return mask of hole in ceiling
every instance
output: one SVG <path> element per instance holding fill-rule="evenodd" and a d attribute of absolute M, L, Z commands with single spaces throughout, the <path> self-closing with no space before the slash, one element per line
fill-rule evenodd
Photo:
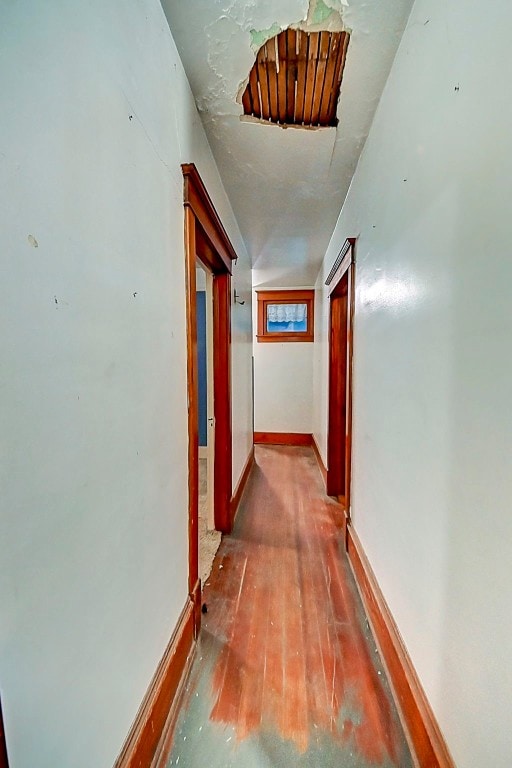
<path fill-rule="evenodd" d="M 245 115 L 286 126 L 291 125 L 306 127 L 335 127 L 338 122 L 336 113 L 350 33 L 345 31 L 337 32 L 324 31 L 318 32 L 308 32 L 298 29 L 287 29 L 268 40 L 260 47 L 242 98 L 242 102 Z"/>

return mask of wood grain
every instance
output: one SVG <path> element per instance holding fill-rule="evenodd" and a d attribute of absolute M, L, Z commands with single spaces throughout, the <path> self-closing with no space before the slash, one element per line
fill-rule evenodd
<path fill-rule="evenodd" d="M 278 106 L 277 121 L 283 124 L 286 123 L 287 115 L 287 39 L 286 32 L 277 36 L 278 58 L 279 67 L 277 77 L 278 99 Z"/>
<path fill-rule="evenodd" d="M 252 114 L 256 117 L 261 118 L 262 115 L 261 104 L 258 87 L 258 76 L 257 69 L 254 65 L 251 70 L 248 88 L 245 90 L 250 90 L 251 95 L 252 111 L 250 114 Z M 247 115 L 248 112 L 244 110 Z M 276 97 L 277 100 L 277 94 Z"/>
<path fill-rule="evenodd" d="M 328 427 L 327 493 L 332 496 L 346 496 L 346 445 L 347 423 L 347 393 L 348 381 L 347 377 L 348 345 L 348 309 L 349 305 L 348 288 L 348 275 L 346 272 L 338 285 L 338 293 L 330 296 L 329 371 Z"/>
<path fill-rule="evenodd" d="M 320 108 L 320 114 L 319 118 L 322 125 L 333 119 L 329 110 L 331 99 L 335 85 L 336 65 L 337 60 L 340 53 L 340 49 L 342 42 L 342 37 L 338 35 L 331 38 L 328 58 L 325 71 L 324 86 Z"/>
<path fill-rule="evenodd" d="M 295 113 L 295 94 L 297 74 L 297 56 L 296 52 L 297 38 L 297 31 L 288 28 L 286 40 L 287 57 L 286 78 L 286 113 L 285 120 L 287 124 L 293 124 Z"/>
<path fill-rule="evenodd" d="M 191 208 L 204 230 L 228 272 L 232 273 L 232 262 L 237 260 L 237 255 L 229 239 L 211 199 L 201 178 L 194 164 L 190 163 L 181 165 L 184 179 L 184 205 Z"/>
<path fill-rule="evenodd" d="M 270 119 L 270 99 L 269 88 L 268 71 L 266 59 L 266 48 L 262 47 L 258 53 L 256 64 L 260 99 L 261 118 L 266 120 Z"/>
<path fill-rule="evenodd" d="M 316 79 L 315 88 L 313 96 L 311 120 L 311 125 L 318 125 L 320 121 L 321 111 L 324 96 L 326 71 L 332 35 L 328 32 L 320 32 L 318 60 L 316 71 Z"/>
<path fill-rule="evenodd" d="M 184 180 L 186 286 L 188 428 L 189 512 L 189 594 L 193 594 L 198 576 L 198 424 L 196 292 L 195 287 L 197 258 L 214 275 L 212 292 L 213 306 L 213 376 L 215 431 L 214 488 L 214 504 L 215 528 L 228 534 L 231 529 L 230 506 L 232 483 L 231 375 L 231 285 L 230 278 L 232 262 L 236 255 L 203 183 L 194 164 L 182 165 Z"/>
<path fill-rule="evenodd" d="M 311 120 L 315 87 L 316 71 L 319 49 L 319 44 L 320 34 L 317 32 L 309 34 L 308 58 L 307 63 L 306 84 L 304 102 L 304 115 L 303 120 L 305 125 L 311 125 Z"/>
<path fill-rule="evenodd" d="M 349 41 L 349 34 L 345 32 L 341 33 L 342 43 L 339 47 L 338 55 L 336 60 L 335 69 L 332 85 L 330 90 L 327 108 L 327 113 L 332 121 L 330 125 L 337 125 L 338 121 L 336 117 L 337 107 L 337 103 L 339 98 L 341 85 Z"/>
<path fill-rule="evenodd" d="M 187 351 L 188 448 L 188 533 L 189 563 L 188 584 L 190 596 L 198 578 L 198 514 L 199 492 L 198 436 L 197 331 L 196 288 L 196 260 L 195 215 L 191 207 L 185 207 L 185 249 L 186 307 Z"/>
<path fill-rule="evenodd" d="M 304 111 L 307 71 L 307 67 L 309 40 L 308 35 L 299 35 L 299 50 L 297 66 L 297 89 L 295 109 L 295 115 L 294 122 L 297 124 L 304 124 Z"/>
<path fill-rule="evenodd" d="M 212 731 L 225 740 L 226 729 L 239 742 L 252 736 L 257 740 L 270 730 L 286 743 L 292 743 L 299 755 L 305 755 L 316 738 L 324 738 L 343 754 L 354 753 L 354 764 L 364 766 L 384 764 L 404 768 L 411 765 L 396 712 L 385 688 L 373 646 L 366 636 L 360 613 L 360 604 L 347 561 L 338 545 L 343 519 L 340 506 L 325 496 L 312 448 L 257 445 L 256 462 L 250 476 L 233 535 L 222 541 L 204 596 L 208 606 L 200 655 L 213 654 L 206 663 L 208 679 L 200 684 L 211 691 L 210 721 L 221 727 Z"/>
<path fill-rule="evenodd" d="M 278 81 L 277 64 L 278 58 L 277 43 L 277 39 L 273 38 L 266 47 L 266 54 L 267 76 L 270 106 L 270 114 L 275 115 L 279 114 L 278 89 Z"/>
<path fill-rule="evenodd" d="M 259 49 L 242 97 L 244 114 L 275 123 L 282 126 L 297 125 L 306 127 L 331 126 L 337 125 L 337 105 L 349 36 L 347 32 L 309 32 L 290 28 L 267 40 Z"/>
<path fill-rule="evenodd" d="M 231 285 L 229 272 L 214 275 L 213 286 L 213 376 L 215 431 L 214 470 L 214 512 L 215 528 L 224 533 L 230 533 L 232 524 L 230 506 L 232 487 L 232 440 L 231 405 Z"/>
<path fill-rule="evenodd" d="M 355 298 L 355 238 L 349 238 L 345 242 L 326 281 L 329 288 L 329 378 L 327 456 L 327 493 L 337 497 L 344 507 L 347 523 L 350 517 L 351 470 L 352 458 L 352 382 L 354 342 L 353 329 Z"/>

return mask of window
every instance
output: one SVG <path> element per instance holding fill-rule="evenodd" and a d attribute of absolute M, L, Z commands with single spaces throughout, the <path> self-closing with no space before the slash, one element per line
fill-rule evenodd
<path fill-rule="evenodd" d="M 312 342 L 314 337 L 314 290 L 286 290 L 272 291 L 257 291 L 258 309 L 258 329 L 257 338 L 258 342 Z"/>

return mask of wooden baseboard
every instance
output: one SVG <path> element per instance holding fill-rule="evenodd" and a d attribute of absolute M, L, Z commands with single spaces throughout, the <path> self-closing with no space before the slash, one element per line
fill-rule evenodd
<path fill-rule="evenodd" d="M 261 444 L 283 445 L 298 446 L 312 446 L 313 435 L 309 433 L 296 433 L 274 432 L 254 432 L 254 444 Z"/>
<path fill-rule="evenodd" d="M 231 527 L 233 526 L 241 499 L 249 476 L 254 463 L 254 446 L 252 446 L 238 482 L 230 502 Z"/>
<path fill-rule="evenodd" d="M 359 540 L 352 526 L 348 524 L 347 535 L 347 550 L 350 563 L 384 664 L 390 681 L 403 725 L 421 768 L 456 768 L 431 708 L 413 666 L 397 627 Z"/>
<path fill-rule="evenodd" d="M 325 466 L 321 455 L 319 449 L 317 442 L 313 434 L 312 436 L 312 442 L 311 444 L 313 448 L 317 461 L 318 465 L 324 481 L 324 485 L 326 485 L 327 479 L 327 470 Z"/>
<path fill-rule="evenodd" d="M 151 764 L 165 728 L 173 703 L 179 694 L 181 685 L 187 671 L 195 644 L 194 615 L 194 603 L 189 599 L 181 615 L 176 628 L 147 691 L 121 752 L 115 763 L 114 768 L 149 768 Z"/>

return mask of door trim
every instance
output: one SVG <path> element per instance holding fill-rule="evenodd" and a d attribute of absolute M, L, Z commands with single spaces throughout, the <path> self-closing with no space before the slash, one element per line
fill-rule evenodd
<path fill-rule="evenodd" d="M 183 164 L 182 168 L 184 184 L 187 360 L 188 432 L 189 544 L 189 594 L 194 603 L 196 632 L 200 626 L 201 614 L 201 595 L 198 566 L 198 425 L 197 358 L 196 281 L 196 259 L 200 260 L 213 274 L 213 361 L 215 437 L 214 488 L 214 516 L 216 528 L 225 533 L 231 532 L 232 520 L 230 506 L 232 487 L 231 373 L 231 275 L 233 262 L 237 257 L 200 176 L 194 164 Z"/>
<path fill-rule="evenodd" d="M 327 451 L 327 468 L 326 487 L 328 495 L 337 495 L 345 510 L 346 525 L 350 522 L 350 503 L 352 436 L 352 385 L 353 353 L 353 326 L 355 295 L 354 287 L 355 273 L 355 238 L 348 238 L 341 249 L 325 284 L 329 287 L 329 377 Z M 333 301 L 340 298 L 341 283 L 345 278 L 347 283 L 345 324 L 343 328 L 337 323 L 333 309 Z M 344 387 L 345 394 L 345 410 L 340 410 L 337 394 Z M 341 367 L 345 370 L 345 383 L 341 378 Z M 341 433 L 345 434 L 345 440 L 340 440 Z M 339 476 L 342 467 L 343 479 Z"/>

